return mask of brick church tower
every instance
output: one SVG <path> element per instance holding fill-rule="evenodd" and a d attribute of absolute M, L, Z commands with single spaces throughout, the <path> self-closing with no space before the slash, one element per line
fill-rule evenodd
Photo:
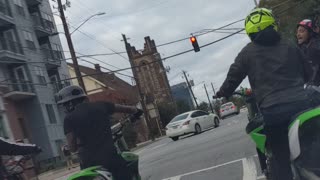
<path fill-rule="evenodd" d="M 140 66 L 133 69 L 137 75 L 141 88 L 143 94 L 147 97 L 147 101 L 152 101 L 156 100 L 157 103 L 161 103 L 172 102 L 172 96 L 165 68 L 161 59 L 160 55 L 157 50 L 154 40 L 151 40 L 149 36 L 145 38 L 145 42 L 143 51 L 138 51 L 135 47 L 128 44 L 130 48 L 128 53 L 130 57 L 131 62 L 133 66 Z"/>
<path fill-rule="evenodd" d="M 128 43 L 124 34 L 123 36 L 126 47 L 133 73 L 136 78 L 135 80 L 140 89 L 141 94 L 140 94 L 145 106 L 145 109 L 148 113 L 146 120 L 151 134 L 158 135 L 162 135 L 162 126 L 159 113 L 158 106 L 159 104 L 174 103 L 173 98 L 167 76 L 165 67 L 164 66 L 159 53 L 158 52 L 154 40 L 151 40 L 150 37 L 145 37 L 145 41 L 143 50 L 138 50 L 133 46 Z"/>

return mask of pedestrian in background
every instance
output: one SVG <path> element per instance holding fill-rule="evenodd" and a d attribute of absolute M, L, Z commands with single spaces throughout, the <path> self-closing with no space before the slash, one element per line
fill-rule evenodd
<path fill-rule="evenodd" d="M 69 146 L 67 144 L 62 147 L 62 151 L 66 159 L 67 165 L 68 170 L 69 170 L 73 167 L 73 163 L 72 156 Z"/>

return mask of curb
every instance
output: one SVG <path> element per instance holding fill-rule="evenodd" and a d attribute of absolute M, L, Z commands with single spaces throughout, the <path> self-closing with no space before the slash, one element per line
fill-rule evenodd
<path fill-rule="evenodd" d="M 150 140 L 137 144 L 137 147 L 130 149 L 131 152 L 133 152 L 143 148 L 144 147 L 145 147 L 151 144 L 161 140 L 167 137 L 168 136 L 161 136 L 163 137 L 156 138 L 154 141 Z"/>

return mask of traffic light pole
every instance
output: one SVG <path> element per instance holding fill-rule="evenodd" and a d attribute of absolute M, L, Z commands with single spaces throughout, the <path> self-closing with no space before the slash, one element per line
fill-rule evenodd
<path fill-rule="evenodd" d="M 69 30 L 64 13 L 64 11 L 61 0 L 57 0 L 58 2 L 58 9 L 60 13 L 61 21 L 62 19 L 63 27 L 65 32 L 65 36 L 67 41 L 70 52 L 71 57 L 73 62 L 74 69 L 79 85 L 84 91 L 86 94 L 86 90 L 84 82 L 80 71 L 77 59 L 74 48 L 70 34 Z"/>
<path fill-rule="evenodd" d="M 189 90 L 190 90 L 196 105 L 197 109 L 199 109 L 199 105 L 198 104 L 195 96 L 192 89 L 188 79 L 186 75 L 186 72 L 184 71 L 182 71 L 186 80 L 187 84 L 189 88 Z"/>
<path fill-rule="evenodd" d="M 212 89 L 213 89 L 214 97 L 216 94 L 215 89 L 213 85 L 213 83 L 211 83 Z"/>
<path fill-rule="evenodd" d="M 208 99 L 208 103 L 209 103 L 212 113 L 214 113 L 214 112 L 210 99 L 207 91 L 206 84 L 204 84 L 204 88 Z"/>

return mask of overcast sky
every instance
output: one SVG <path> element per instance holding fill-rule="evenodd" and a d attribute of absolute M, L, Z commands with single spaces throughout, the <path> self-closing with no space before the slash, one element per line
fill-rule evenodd
<path fill-rule="evenodd" d="M 70 0 L 72 6 L 65 11 L 69 23 L 71 31 L 90 16 L 99 12 L 106 12 L 106 15 L 101 16 L 97 16 L 89 21 L 79 29 L 82 33 L 77 31 L 72 36 L 76 52 L 84 54 L 112 53 L 111 49 L 118 52 L 123 52 L 125 49 L 122 39 L 121 33 L 125 34 L 131 39 L 128 41 L 138 49 L 143 48 L 144 40 L 144 36 L 149 36 L 155 40 L 156 44 L 160 44 L 187 37 L 192 33 L 207 29 L 217 28 L 224 25 L 246 17 L 247 13 L 254 7 L 254 0 L 141 0 L 118 0 L 114 1 L 100 0 L 92 0 L 88 1 L 78 0 Z M 170 71 L 168 75 L 170 86 L 185 81 L 182 78 L 182 70 L 187 71 L 190 79 L 194 80 L 195 85 L 194 90 L 199 101 L 206 101 L 205 92 L 203 88 L 203 81 L 207 84 L 210 96 L 213 95 L 212 89 L 210 83 L 214 83 L 215 88 L 219 88 L 226 76 L 229 67 L 240 50 L 249 42 L 249 38 L 243 34 L 239 34 L 210 46 L 203 48 L 197 53 L 192 52 L 166 60 L 163 65 L 170 67 Z M 187 40 L 181 42 L 161 47 L 157 49 L 163 58 L 192 48 L 191 43 Z M 127 55 L 123 54 L 124 58 L 118 55 L 96 57 L 97 59 L 113 65 L 119 68 L 124 68 L 129 67 L 129 63 L 127 59 Z M 198 41 L 200 46 L 218 39 L 229 34 L 215 33 L 208 33 L 210 34 L 198 37 Z M 59 17 L 55 17 L 59 32 L 64 32 Z M 67 51 L 68 49 L 64 36 L 60 35 L 64 50 Z M 241 22 L 229 27 L 243 28 L 243 22 Z M 116 70 L 116 68 L 100 63 L 101 66 L 114 70 Z M 93 67 L 93 65 L 85 62 L 78 61 L 82 65 Z M 131 80 L 120 75 L 119 77 L 131 83 Z M 85 59 L 97 64 L 97 61 L 87 58 Z M 246 80 L 242 86 L 249 86 Z M 131 74 L 131 71 L 124 71 L 125 74 Z M 66 57 L 70 57 L 68 53 L 65 53 Z"/>

